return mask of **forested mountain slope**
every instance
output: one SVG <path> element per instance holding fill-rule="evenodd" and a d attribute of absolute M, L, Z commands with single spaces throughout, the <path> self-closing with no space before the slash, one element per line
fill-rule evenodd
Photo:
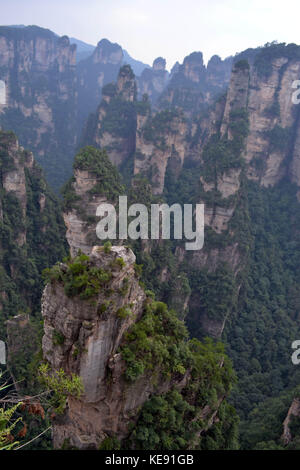
<path fill-rule="evenodd" d="M 9 350 L 9 362 L 15 377 L 19 379 L 24 378 L 24 373 L 39 347 L 36 342 L 41 329 L 40 299 L 43 287 L 42 271 L 63 257 L 66 252 L 64 223 L 60 210 L 58 201 L 49 189 L 41 170 L 34 160 L 33 154 L 19 146 L 16 136 L 9 132 L 0 132 L 0 300 L 0 340 L 7 342 L 7 327 L 6 322 L 19 314 L 19 320 L 7 326 L 11 335 L 8 339 L 10 345 Z M 23 337 L 31 321 L 35 325 L 32 330 L 28 331 L 29 336 Z M 23 382 L 24 389 L 28 385 Z M 21 333 L 21 339 L 16 337 Z M 22 331 L 22 321 L 24 327 Z"/>

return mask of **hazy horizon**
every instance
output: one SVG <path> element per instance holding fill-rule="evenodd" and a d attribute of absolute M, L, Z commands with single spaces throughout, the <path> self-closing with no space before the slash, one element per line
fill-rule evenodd
<path fill-rule="evenodd" d="M 95 46 L 101 38 L 105 38 L 120 45 L 134 58 L 151 65 L 154 59 L 159 56 L 166 58 L 168 70 L 172 67 L 176 61 L 182 62 L 185 56 L 195 51 L 202 51 L 205 63 L 215 54 L 224 58 L 251 47 L 258 47 L 272 41 L 300 43 L 300 37 L 297 14 L 300 10 L 299 3 L 295 0 L 288 0 L 283 4 L 277 0 L 249 0 L 246 5 L 236 0 L 186 0 L 184 3 L 178 0 L 154 0 L 146 2 L 145 0 L 89 0 L 83 3 L 78 0 L 46 0 L 42 2 L 35 0 L 19 0 L 12 0 L 8 3 L 1 0 L 1 25 L 35 25 L 52 30 L 59 35 L 66 35 Z"/>

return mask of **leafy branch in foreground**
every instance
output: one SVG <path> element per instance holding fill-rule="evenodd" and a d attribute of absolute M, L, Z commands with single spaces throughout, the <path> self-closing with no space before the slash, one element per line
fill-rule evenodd
<path fill-rule="evenodd" d="M 17 409 L 21 405 L 21 401 L 14 406 L 7 409 L 0 407 L 0 450 L 10 450 L 18 444 L 18 442 L 11 442 L 11 433 L 18 423 L 22 420 L 21 417 L 17 418 L 13 418 Z M 5 384 L 0 385 L 0 394 L 9 386 Z M 3 374 L 0 371 L 0 380 Z"/>

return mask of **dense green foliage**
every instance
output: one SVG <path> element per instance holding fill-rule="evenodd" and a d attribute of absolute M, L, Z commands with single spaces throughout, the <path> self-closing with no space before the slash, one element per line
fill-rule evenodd
<path fill-rule="evenodd" d="M 135 133 L 136 125 L 136 111 L 135 104 L 124 100 L 120 96 L 116 96 L 110 99 L 109 104 L 102 104 L 103 108 L 106 110 L 106 114 L 102 122 L 101 127 L 101 133 L 107 132 L 116 137 L 121 137 L 126 138 L 133 137 Z"/>
<path fill-rule="evenodd" d="M 243 167 L 243 160 L 241 154 L 244 144 L 244 140 L 248 134 L 248 115 L 245 109 L 237 109 L 231 111 L 229 119 L 229 128 L 232 134 L 232 138 L 229 139 L 227 135 L 221 139 L 219 135 L 213 135 L 203 152 L 204 167 L 203 176 L 207 182 L 216 181 L 217 177 L 233 169 L 239 169 Z"/>
<path fill-rule="evenodd" d="M 289 146 L 291 137 L 291 129 L 289 128 L 282 128 L 281 126 L 277 125 L 272 129 L 272 130 L 267 133 L 267 138 L 269 139 L 270 143 L 270 151 L 278 151 L 283 152 L 287 150 Z"/>
<path fill-rule="evenodd" d="M 82 381 L 80 377 L 73 373 L 69 377 L 63 369 L 60 369 L 54 372 L 54 373 L 50 371 L 48 364 L 42 363 L 39 368 L 39 378 L 44 387 L 52 394 L 50 402 L 53 409 L 56 414 L 63 414 L 66 406 L 66 401 L 68 396 L 72 396 L 78 398 L 81 396 L 84 390 Z"/>
<path fill-rule="evenodd" d="M 175 312 L 168 311 L 167 306 L 160 302 L 150 302 L 142 319 L 133 326 L 126 336 L 126 343 L 122 349 L 122 355 L 127 365 L 126 376 L 127 380 L 134 381 L 139 376 L 147 371 L 153 373 L 163 373 L 167 376 L 171 376 L 174 373 L 184 374 L 191 364 L 191 356 L 188 346 L 183 340 L 187 338 L 187 331 L 181 321 L 177 319 Z"/>
<path fill-rule="evenodd" d="M 189 327 L 195 335 L 201 337 L 201 328 L 199 324 L 199 316 L 205 316 L 206 318 L 223 322 L 231 314 L 236 311 L 237 297 L 237 288 L 236 281 L 232 272 L 233 271 L 225 264 L 218 267 L 213 273 L 206 270 L 187 269 L 189 283 L 192 291 L 196 293 L 200 304 L 190 309 L 190 313 L 188 321 Z"/>
<path fill-rule="evenodd" d="M 240 292 L 238 309 L 239 315 L 228 324 L 226 330 L 226 340 L 229 345 L 228 352 L 234 361 L 234 365 L 239 377 L 239 384 L 233 396 L 233 401 L 245 423 L 244 427 L 253 429 L 251 421 L 258 418 L 255 414 L 248 414 L 271 396 L 275 400 L 282 392 L 296 386 L 300 381 L 299 370 L 291 363 L 291 343 L 300 336 L 298 317 L 299 313 L 299 282 L 300 248 L 299 240 L 300 220 L 299 206 L 295 194 L 295 189 L 287 182 L 272 189 L 262 189 L 252 183 L 248 184 L 249 207 L 253 244 L 248 262 L 247 277 Z M 281 432 L 273 430 L 278 439 Z M 263 419 L 267 419 L 267 413 L 263 413 Z M 281 430 L 282 422 L 278 426 Z"/>
<path fill-rule="evenodd" d="M 111 272 L 94 266 L 93 267 L 88 256 L 80 253 L 75 259 L 66 258 L 64 264 L 59 263 L 52 267 L 45 270 L 43 274 L 47 282 L 55 283 L 56 282 L 63 284 L 66 295 L 70 297 L 78 296 L 83 300 L 89 299 L 97 295 L 101 289 L 106 287 L 111 278 Z"/>
<path fill-rule="evenodd" d="M 184 120 L 183 113 L 178 110 L 165 110 L 155 114 L 153 117 L 148 119 L 143 129 L 143 136 L 147 142 L 148 141 L 153 142 L 157 147 L 162 146 L 164 142 L 163 137 L 164 133 L 172 132 L 172 128 L 173 120 L 177 119 Z"/>
<path fill-rule="evenodd" d="M 224 354 L 224 350 L 222 344 L 214 344 L 211 340 L 201 343 L 195 339 L 188 342 L 177 334 L 177 348 L 181 345 L 190 378 L 187 384 L 181 391 L 174 389 L 162 396 L 154 396 L 144 404 L 138 421 L 126 445 L 138 449 L 152 450 L 161 449 L 175 450 L 191 448 L 195 449 L 210 448 L 233 449 L 238 447 L 237 438 L 237 428 L 238 420 L 233 408 L 224 402 L 221 404 L 225 395 L 229 392 L 234 379 L 230 363 Z M 209 418 L 214 409 L 217 413 L 218 419 L 216 424 L 206 433 Z M 147 349 L 146 338 L 140 335 L 139 346 L 141 353 Z M 150 339 L 154 343 L 148 350 L 148 356 L 157 339 L 151 332 Z M 132 339 L 136 348 L 137 342 L 129 335 L 127 339 L 129 350 Z M 155 303 L 152 307 L 152 315 L 155 319 L 157 307 Z M 174 334 L 171 338 L 175 357 L 179 358 L 174 347 Z M 153 366 L 148 365 L 145 373 L 153 373 Z M 136 330 L 144 331 L 144 327 L 139 325 L 142 321 L 136 324 Z M 204 406 L 209 406 L 209 414 L 202 413 Z M 164 315 L 167 319 L 171 314 L 164 308 Z M 144 321 L 149 321 L 149 310 Z M 157 360 L 154 353 L 152 359 Z M 170 342 L 170 332 L 167 338 Z M 160 348 L 163 354 L 164 347 Z M 173 365 L 169 364 L 170 371 Z M 221 432 L 227 427 L 226 432 Z M 161 303 L 159 309 L 162 310 Z M 178 325 L 182 322 L 177 321 Z M 179 373 L 184 374 L 183 370 Z"/>

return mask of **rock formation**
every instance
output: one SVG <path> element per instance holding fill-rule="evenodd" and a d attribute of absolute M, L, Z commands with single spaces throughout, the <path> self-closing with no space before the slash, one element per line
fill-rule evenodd
<path fill-rule="evenodd" d="M 188 129 L 186 120 L 182 112 L 178 111 L 163 111 L 157 113 L 152 116 L 138 113 L 137 121 L 136 142 L 136 150 L 134 158 L 134 175 L 142 175 L 147 177 L 152 185 L 154 194 L 162 194 L 165 186 L 165 178 L 168 165 L 171 167 L 171 171 L 176 175 L 178 175 L 182 167 L 186 153 L 186 138 Z"/>
<path fill-rule="evenodd" d="M 73 261 L 93 276 L 101 272 L 102 279 L 106 276 L 100 289 L 95 290 L 90 300 L 84 300 L 83 293 L 75 295 L 69 291 L 64 279 L 73 265 L 60 264 L 59 269 L 61 274 L 50 282 L 45 289 L 42 302 L 42 310 L 44 322 L 43 352 L 53 371 L 63 369 L 67 374 L 76 373 L 81 377 L 84 387 L 84 393 L 80 398 L 68 397 L 66 410 L 63 415 L 57 415 L 53 422 L 54 447 L 59 448 L 66 444 L 81 449 L 96 449 L 105 440 L 115 438 L 120 442 L 131 437 L 132 428 L 137 424 L 142 406 L 153 396 L 164 396 L 174 388 L 180 393 L 188 393 L 188 384 L 193 381 L 192 363 L 182 357 L 183 366 L 176 371 L 169 370 L 166 374 L 160 364 L 133 372 L 138 375 L 133 377 L 128 372 L 128 360 L 125 351 L 134 339 L 134 329 L 148 317 L 151 323 L 152 308 L 157 309 L 155 314 L 164 321 L 164 334 L 173 336 L 179 327 L 178 320 L 173 319 L 173 333 L 169 329 L 169 317 L 165 310 L 148 299 L 140 286 L 135 270 L 135 257 L 132 251 L 124 246 L 112 247 L 109 252 L 102 247 L 94 246 L 89 258 L 85 258 L 81 255 Z M 200 399 L 194 420 L 199 420 L 198 430 L 194 437 L 199 442 L 203 433 L 215 423 L 219 409 L 224 399 L 224 395 L 220 394 L 218 403 L 202 405 Z M 147 356 L 146 349 L 140 359 L 134 358 L 132 373 Z M 226 369 L 223 362 L 215 355 L 216 367 Z M 183 340 L 169 338 L 169 343 L 175 341 L 173 348 Z M 143 350 L 143 344 L 138 342 L 136 354 Z M 152 337 L 153 346 L 156 340 L 155 329 L 153 324 Z M 189 393 L 196 407 L 197 401 L 191 389 Z M 204 368 L 200 379 L 205 380 L 206 374 Z M 220 387 L 224 386 L 226 381 L 224 374 Z"/>
<path fill-rule="evenodd" d="M 65 188 L 64 193 L 65 201 L 63 209 L 63 215 L 67 230 L 66 237 L 70 247 L 71 256 L 75 256 L 80 251 L 89 255 L 93 246 L 99 242 L 96 235 L 96 226 L 98 222 L 96 215 L 97 207 L 101 204 L 107 202 L 111 202 L 115 203 L 118 196 L 122 194 L 123 190 L 118 173 L 109 160 L 106 152 L 89 147 L 85 147 L 75 156 L 74 169 L 74 177 L 70 179 Z"/>
<path fill-rule="evenodd" d="M 225 91 L 230 79 L 231 63 L 231 58 L 223 61 L 215 56 L 209 61 L 207 68 L 203 62 L 203 56 L 201 52 L 194 52 L 185 58 L 182 64 L 176 63 L 172 69 L 169 82 L 159 98 L 158 104 L 161 109 L 168 107 L 181 107 L 190 117 L 201 110 L 205 109 L 206 105 L 212 103 L 215 97 Z"/>
<path fill-rule="evenodd" d="M 126 264 L 125 268 L 112 271 L 113 277 L 109 287 L 112 292 L 110 296 L 99 294 L 95 306 L 89 306 L 87 302 L 80 302 L 77 298 L 69 300 L 64 293 L 63 288 L 58 286 L 54 288 L 48 285 L 43 296 L 43 314 L 45 322 L 45 335 L 43 339 L 43 349 L 45 358 L 50 362 L 54 369 L 64 368 L 68 372 L 77 372 L 82 377 L 85 391 L 83 401 L 69 400 L 68 418 L 63 425 L 59 423 L 54 428 L 54 447 L 61 445 L 66 438 L 71 439 L 71 443 L 80 448 L 87 445 L 87 441 L 95 445 L 101 441 L 106 434 L 117 433 L 121 438 L 126 434 L 131 412 L 136 410 L 143 402 L 150 392 L 145 389 L 142 393 L 143 383 L 128 390 L 122 376 L 124 368 L 118 349 L 127 330 L 140 317 L 145 296 L 136 279 L 134 269 L 135 258 L 132 252 L 123 247 L 113 247 L 110 255 L 105 255 L 103 249 L 95 247 L 91 255 L 91 261 L 95 267 L 106 269 L 116 259 L 121 257 Z M 53 347 L 53 330 L 62 332 L 65 339 L 62 347 Z M 117 311 L 130 303 L 132 314 L 125 319 L 118 318 Z M 123 298 L 117 291 L 122 288 L 125 277 L 128 281 L 128 292 Z M 102 305 L 108 305 L 106 311 L 100 314 Z"/>
<path fill-rule="evenodd" d="M 138 93 L 140 98 L 145 94 L 147 94 L 152 104 L 155 104 L 158 98 L 164 90 L 166 86 L 168 78 L 168 73 L 166 70 L 166 61 L 161 57 L 157 57 L 153 63 L 152 68 L 146 68 L 138 79 Z"/>

